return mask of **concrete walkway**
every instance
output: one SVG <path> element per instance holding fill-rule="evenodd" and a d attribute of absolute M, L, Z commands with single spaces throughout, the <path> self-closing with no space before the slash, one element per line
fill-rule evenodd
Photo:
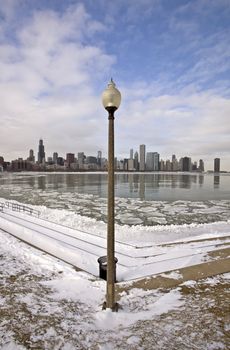
<path fill-rule="evenodd" d="M 225 273 L 230 272 L 230 248 L 227 248 L 218 250 L 209 253 L 207 257 L 209 261 L 199 264 L 175 270 L 168 271 L 167 273 L 156 275 L 149 276 L 145 278 L 136 280 L 132 280 L 128 282 L 117 283 L 116 286 L 117 300 L 119 300 L 119 294 L 124 291 L 128 292 L 127 291 L 133 288 L 140 288 L 146 290 L 162 288 L 171 288 L 176 286 L 189 280 L 197 280 L 206 278 Z M 179 278 L 172 278 L 172 273 L 176 274 Z"/>

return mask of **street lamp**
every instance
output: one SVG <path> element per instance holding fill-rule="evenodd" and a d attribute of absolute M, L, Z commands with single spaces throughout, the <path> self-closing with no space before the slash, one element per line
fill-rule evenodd
<path fill-rule="evenodd" d="M 107 288 L 106 301 L 103 306 L 103 308 L 109 308 L 117 312 L 117 303 L 115 303 L 115 264 L 114 247 L 115 243 L 114 234 L 114 112 L 119 108 L 121 100 L 121 95 L 111 77 L 111 79 L 107 87 L 104 91 L 102 95 L 102 102 L 104 107 L 108 112 L 109 127 L 108 138 L 108 196 L 107 213 L 108 217 L 107 222 Z"/>

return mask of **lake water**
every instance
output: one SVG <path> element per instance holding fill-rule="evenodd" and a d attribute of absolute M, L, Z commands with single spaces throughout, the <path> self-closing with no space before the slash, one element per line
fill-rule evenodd
<path fill-rule="evenodd" d="M 230 219 L 230 174 L 220 174 L 168 173 L 120 173 L 115 175 L 116 217 L 116 222 L 120 224 L 140 224 L 144 225 L 198 223 L 221 221 Z M 107 199 L 107 173 L 36 173 L 26 172 L 24 173 L 0 173 L 0 197 L 5 199 L 16 200 L 23 203 L 35 205 L 41 205 L 51 208 L 67 209 L 98 220 L 106 221 L 107 211 L 106 207 Z"/>

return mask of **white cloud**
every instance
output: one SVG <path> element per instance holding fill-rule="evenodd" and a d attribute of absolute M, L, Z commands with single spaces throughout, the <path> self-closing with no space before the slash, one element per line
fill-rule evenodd
<path fill-rule="evenodd" d="M 134 91 L 134 98 L 127 103 L 124 110 L 116 112 L 121 116 L 117 117 L 118 129 L 117 136 L 122 146 L 118 148 L 118 152 L 124 155 L 125 149 L 127 157 L 129 148 L 139 148 L 139 144 L 145 143 L 149 151 L 158 151 L 165 158 L 170 158 L 174 152 L 179 157 L 186 155 L 197 158 L 205 157 L 206 161 L 219 154 L 228 158 L 225 164 L 228 169 L 230 143 L 229 139 L 230 129 L 229 117 L 230 107 L 230 103 L 229 99 L 216 95 L 208 91 L 201 93 L 188 94 L 186 90 L 177 94 L 171 95 L 150 96 L 143 101 L 141 97 L 142 90 L 138 99 Z M 130 88 L 131 95 L 133 90 Z M 130 140 L 133 142 L 130 146 Z M 124 141 L 127 137 L 128 141 Z"/>
<path fill-rule="evenodd" d="M 34 11 L 31 15 L 17 22 L 15 8 L 17 2 L 13 1 L 4 9 L 5 19 L 1 29 L 2 39 L 0 49 L 0 116 L 3 129 L 0 140 L 0 154 L 9 160 L 20 156 L 27 157 L 30 147 L 37 151 L 38 139 L 43 136 L 48 156 L 57 151 L 63 155 L 67 152 L 84 151 L 88 154 L 95 154 L 100 148 L 105 155 L 107 147 L 107 120 L 106 113 L 102 108 L 97 84 L 110 78 L 110 72 L 114 70 L 119 73 L 119 67 L 114 68 L 116 61 L 115 54 L 111 55 L 106 48 L 108 43 L 98 39 L 99 32 L 105 34 L 112 40 L 117 21 L 105 25 L 91 17 L 83 5 L 79 4 L 68 7 L 62 12 L 51 10 Z M 116 148 L 118 156 L 127 156 L 130 148 L 139 148 L 139 144 L 145 143 L 149 151 L 159 151 L 163 157 L 168 158 L 172 154 L 211 158 L 219 155 L 228 157 L 230 128 L 229 119 L 230 106 L 229 99 L 225 97 L 227 92 L 225 79 L 213 83 L 212 89 L 204 88 L 200 92 L 200 84 L 215 78 L 216 74 L 223 73 L 228 67 L 228 49 L 226 32 L 220 32 L 208 36 L 205 41 L 199 43 L 198 27 L 196 22 L 189 23 L 173 16 L 168 22 L 174 32 L 183 30 L 188 43 L 184 48 L 178 47 L 178 52 L 187 54 L 192 51 L 196 61 L 179 76 L 172 78 L 175 61 L 170 62 L 171 71 L 162 71 L 157 80 L 149 83 L 149 79 L 138 81 L 134 75 L 132 82 L 117 82 L 122 94 L 122 106 L 116 113 L 115 127 L 116 131 Z M 145 20 L 158 7 L 158 14 L 162 10 L 158 0 L 151 8 L 151 1 L 145 0 L 142 10 L 138 1 L 132 2 L 132 8 L 125 10 L 121 22 L 127 19 L 129 27 L 133 29 L 138 36 L 142 28 L 135 29 L 137 18 L 143 15 Z M 108 6 L 110 10 L 105 13 L 105 23 L 112 15 L 113 3 L 109 2 Z M 118 50 L 131 38 L 123 35 L 123 39 L 118 44 Z M 164 45 L 173 38 L 166 32 Z M 115 12 L 118 17 L 122 6 L 121 1 Z M 10 39 L 8 30 L 15 20 Z M 227 157 L 226 164 L 230 171 L 230 163 Z M 129 69 L 127 64 L 122 70 Z M 129 57 L 135 53 L 131 52 Z"/>
<path fill-rule="evenodd" d="M 99 140 L 98 129 L 92 121 L 92 114 L 97 113 L 100 102 L 95 97 L 93 90 L 95 79 L 104 75 L 114 62 L 115 58 L 95 45 L 83 43 L 85 36 L 92 36 L 99 30 L 104 30 L 104 25 L 91 19 L 81 4 L 69 8 L 61 15 L 53 11 L 45 11 L 35 12 L 31 19 L 18 29 L 17 40 L 10 44 L 6 41 L 1 48 L 1 69 L 3 73 L 0 78 L 0 99 L 1 121 L 5 131 L 1 136 L 0 145 L 1 153 L 11 157 L 25 156 L 32 144 L 37 144 L 38 139 L 41 135 L 48 141 L 55 144 L 58 150 L 63 152 L 68 147 L 76 151 L 77 147 L 91 149 L 95 146 L 91 142 L 90 147 L 84 142 L 87 133 Z M 57 139 L 62 141 L 63 147 L 58 147 Z M 10 142 L 11 154 L 9 150 L 9 140 Z M 24 149 L 23 154 L 18 153 Z"/>

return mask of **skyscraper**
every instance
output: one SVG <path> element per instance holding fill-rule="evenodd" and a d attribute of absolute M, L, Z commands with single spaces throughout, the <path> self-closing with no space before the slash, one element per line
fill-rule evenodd
<path fill-rule="evenodd" d="M 179 169 L 179 164 L 175 154 L 172 155 L 172 159 L 171 170 L 174 171 L 178 171 Z"/>
<path fill-rule="evenodd" d="M 145 171 L 145 145 L 143 144 L 141 145 L 140 146 L 140 153 L 139 151 L 140 155 L 140 163 L 139 170 L 141 171 Z"/>
<path fill-rule="evenodd" d="M 97 162 L 99 169 L 101 169 L 102 163 L 102 151 L 98 151 L 97 156 Z"/>
<path fill-rule="evenodd" d="M 130 159 L 133 159 L 133 149 L 130 149 Z"/>
<path fill-rule="evenodd" d="M 84 163 L 86 156 L 85 158 L 84 152 L 78 152 L 78 159 L 79 169 L 83 169 L 84 167 Z"/>
<path fill-rule="evenodd" d="M 56 152 L 54 152 L 53 155 L 53 160 L 54 164 L 57 164 L 58 157 L 58 153 Z"/>
<path fill-rule="evenodd" d="M 71 164 L 75 162 L 75 154 L 71 153 L 67 153 L 66 156 L 66 162 L 68 167 L 70 167 L 70 163 Z"/>
<path fill-rule="evenodd" d="M 191 171 L 191 158 L 187 157 L 183 157 L 185 158 L 182 158 L 182 171 L 187 171 L 185 172 Z"/>
<path fill-rule="evenodd" d="M 204 171 L 204 162 L 201 158 L 199 161 L 199 165 L 198 170 L 202 172 Z"/>
<path fill-rule="evenodd" d="M 154 152 L 153 155 L 154 159 L 153 170 L 155 171 L 159 171 L 159 168 L 160 156 L 158 152 Z"/>
<path fill-rule="evenodd" d="M 152 152 L 147 152 L 146 155 L 146 170 L 149 171 L 153 171 L 154 169 L 154 153 Z"/>
<path fill-rule="evenodd" d="M 138 156 L 138 152 L 136 151 L 134 155 L 134 168 L 136 171 L 139 170 L 139 165 Z"/>
<path fill-rule="evenodd" d="M 214 172 L 220 172 L 220 158 L 215 158 L 214 161 Z"/>
<path fill-rule="evenodd" d="M 26 159 L 31 162 L 35 162 L 34 152 L 31 148 L 29 152 L 29 157 Z"/>
<path fill-rule="evenodd" d="M 41 138 L 39 141 L 38 156 L 38 162 L 39 164 L 44 163 L 45 163 L 45 152 L 44 148 L 43 141 Z"/>

